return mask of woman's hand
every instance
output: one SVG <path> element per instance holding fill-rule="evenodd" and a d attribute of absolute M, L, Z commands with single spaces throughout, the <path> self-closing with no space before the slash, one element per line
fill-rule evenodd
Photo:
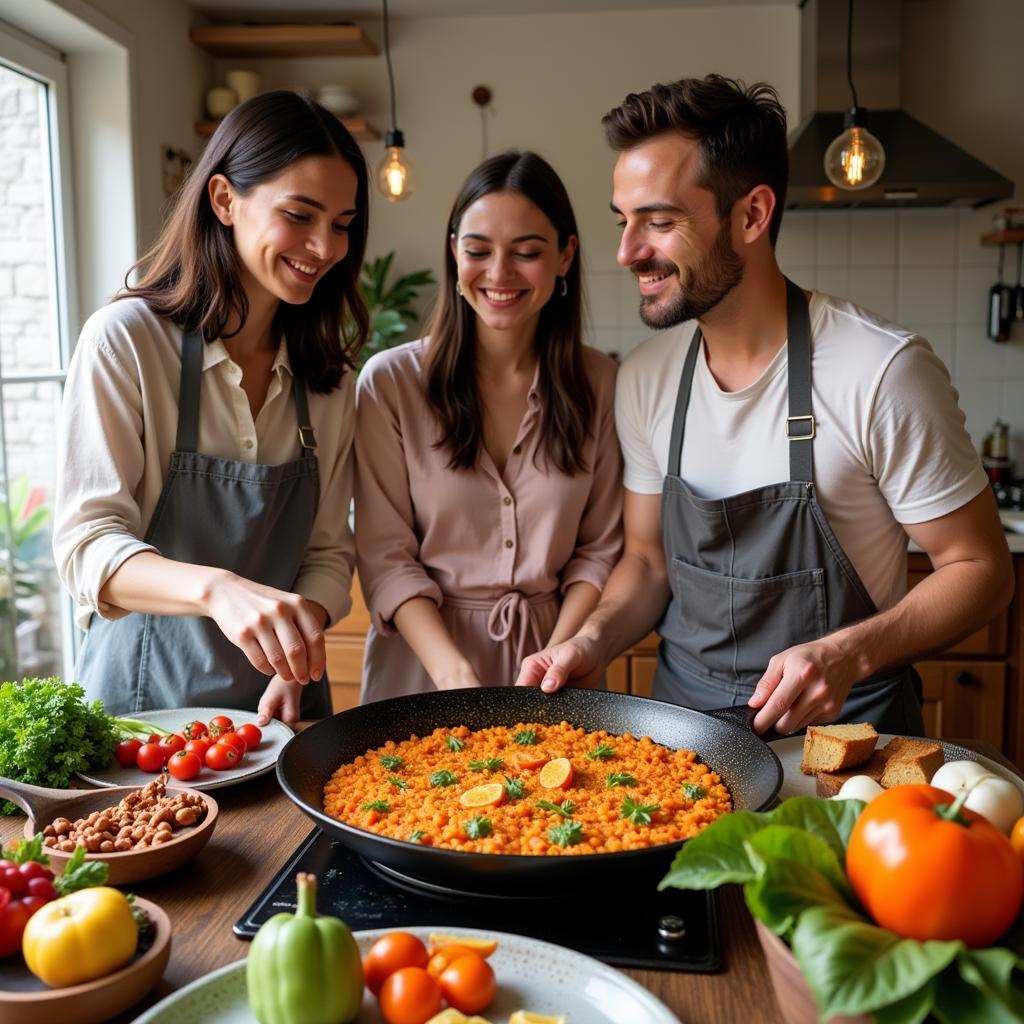
<path fill-rule="evenodd" d="M 438 690 L 449 690 L 467 688 L 478 688 L 483 686 L 469 662 L 462 662 L 446 669 L 432 680 Z"/>
<path fill-rule="evenodd" d="M 279 719 L 289 726 L 293 726 L 299 719 L 302 684 L 295 682 L 286 682 L 276 674 L 271 680 L 259 701 L 257 725 L 263 727 L 273 718 Z"/>
<path fill-rule="evenodd" d="M 304 683 L 321 678 L 325 669 L 326 657 L 322 612 L 318 615 L 312 604 L 300 596 L 263 585 L 225 571 L 215 576 L 208 586 L 203 602 L 205 613 L 213 618 L 226 637 L 238 646 L 258 671 L 279 677 L 284 683 Z"/>

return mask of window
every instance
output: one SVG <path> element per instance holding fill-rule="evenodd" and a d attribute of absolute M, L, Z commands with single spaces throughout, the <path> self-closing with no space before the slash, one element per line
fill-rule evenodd
<path fill-rule="evenodd" d="M 70 602 L 57 578 L 51 550 L 52 513 L 55 494 L 59 405 L 70 352 L 69 324 L 73 322 L 67 270 L 71 218 L 64 161 L 68 150 L 66 69 L 58 54 L 18 33 L 0 28 L 0 680 L 33 675 L 71 675 L 74 641 Z"/>

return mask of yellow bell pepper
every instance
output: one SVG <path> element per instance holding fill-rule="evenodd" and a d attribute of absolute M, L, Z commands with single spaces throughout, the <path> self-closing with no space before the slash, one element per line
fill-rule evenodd
<path fill-rule="evenodd" d="M 52 988 L 70 986 L 110 974 L 132 960 L 138 943 L 138 931 L 128 899 L 119 891 L 109 887 L 93 887 L 78 891 L 44 905 L 28 921 L 23 935 L 22 948 L 25 961 L 31 972 Z"/>

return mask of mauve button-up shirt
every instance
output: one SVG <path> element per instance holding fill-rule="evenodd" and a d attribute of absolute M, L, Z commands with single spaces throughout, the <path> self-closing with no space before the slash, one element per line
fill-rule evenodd
<path fill-rule="evenodd" d="M 424 341 L 416 341 L 379 353 L 368 361 L 357 380 L 356 464 L 356 545 L 360 579 L 376 633 L 394 637 L 393 617 L 399 605 L 416 596 L 428 597 L 442 607 L 464 601 L 493 608 L 492 630 L 479 636 L 478 645 L 494 645 L 494 621 L 519 612 L 508 603 L 539 605 L 546 596 L 557 599 L 571 584 L 584 581 L 601 590 L 622 549 L 622 467 L 614 420 L 615 363 L 590 347 L 584 350 L 586 372 L 595 396 L 594 429 L 585 446 L 586 471 L 569 476 L 547 465 L 541 445 L 542 403 L 536 376 L 528 394 L 527 410 L 502 474 L 483 446 L 474 470 L 449 470 L 447 450 L 435 447 L 440 429 L 423 393 Z M 463 654 L 474 662 L 474 651 L 464 649 L 466 632 L 462 633 Z"/>

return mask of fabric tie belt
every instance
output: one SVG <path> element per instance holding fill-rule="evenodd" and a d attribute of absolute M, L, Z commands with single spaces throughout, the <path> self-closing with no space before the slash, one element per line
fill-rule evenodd
<path fill-rule="evenodd" d="M 518 591 L 509 591 L 494 601 L 477 599 L 444 597 L 444 602 L 451 607 L 478 610 L 489 610 L 487 626 L 489 638 L 496 642 L 502 642 L 512 637 L 516 661 L 520 665 L 526 656 L 542 649 L 547 639 L 542 636 L 532 614 L 531 609 L 559 600 L 558 591 L 529 597 Z"/>

